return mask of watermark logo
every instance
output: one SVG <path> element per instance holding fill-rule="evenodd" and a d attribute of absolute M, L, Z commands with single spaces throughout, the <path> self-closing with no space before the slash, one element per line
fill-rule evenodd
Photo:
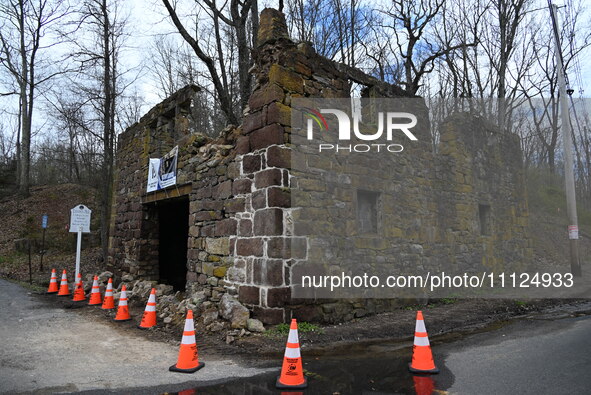
<path fill-rule="evenodd" d="M 354 113 L 352 118 L 346 111 L 334 108 L 316 109 L 305 107 L 300 110 L 306 117 L 306 132 L 307 140 L 314 141 L 314 128 L 323 131 L 328 131 L 329 127 L 324 114 L 330 115 L 336 118 L 338 126 L 338 142 L 346 142 L 351 141 L 352 135 L 358 140 L 375 143 L 369 144 L 340 144 L 322 143 L 318 145 L 319 152 L 326 151 L 368 152 L 375 151 L 401 152 L 404 148 L 401 144 L 390 144 L 396 134 L 403 135 L 411 141 L 418 141 L 417 136 L 410 130 L 417 125 L 417 118 L 414 114 L 407 112 L 377 112 L 377 129 L 374 133 L 366 134 L 360 130 L 360 118 L 358 114 Z M 379 139 L 383 140 L 384 133 L 386 143 L 378 143 Z"/>

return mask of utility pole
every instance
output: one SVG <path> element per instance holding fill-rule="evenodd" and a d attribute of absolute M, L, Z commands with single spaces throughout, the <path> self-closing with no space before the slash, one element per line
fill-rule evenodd
<path fill-rule="evenodd" d="M 559 88 L 559 99 L 561 110 L 561 125 L 563 140 L 564 151 L 565 183 L 567 210 L 569 222 L 568 231 L 569 239 L 571 272 L 574 276 L 578 277 L 582 276 L 578 246 L 578 224 L 576 203 L 573 156 L 572 149 L 572 135 L 565 77 L 559 35 L 558 6 L 554 5 L 549 2 L 555 40 L 557 73 Z"/>

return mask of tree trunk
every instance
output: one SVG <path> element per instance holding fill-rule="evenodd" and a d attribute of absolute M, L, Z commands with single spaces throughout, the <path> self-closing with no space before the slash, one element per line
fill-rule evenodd
<path fill-rule="evenodd" d="M 114 107 L 114 93 L 112 87 L 114 75 L 111 72 L 113 67 L 111 53 L 111 42 L 110 23 L 106 0 L 102 0 L 101 7 L 103 22 L 103 86 L 104 93 L 103 112 L 103 162 L 102 175 L 101 198 L 101 245 L 103 260 L 108 256 L 108 244 L 110 221 L 110 217 L 112 170 L 113 157 L 112 152 L 113 147 L 112 142 L 114 131 L 114 115 L 113 111 Z"/>

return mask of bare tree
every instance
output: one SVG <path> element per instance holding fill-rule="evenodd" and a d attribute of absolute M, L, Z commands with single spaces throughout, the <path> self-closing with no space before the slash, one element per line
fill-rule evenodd
<path fill-rule="evenodd" d="M 250 49 L 253 44 L 254 39 L 249 38 L 247 25 L 247 21 L 251 20 L 251 37 L 256 37 L 258 26 L 258 19 L 254 17 L 259 12 L 255 8 L 258 2 L 251 0 L 228 0 L 219 7 L 215 0 L 205 0 L 198 4 L 199 9 L 206 14 L 211 22 L 211 34 L 215 41 L 209 46 L 197 39 L 199 31 L 197 26 L 194 35 L 190 34 L 177 13 L 177 2 L 172 3 L 168 0 L 162 0 L 177 30 L 207 69 L 213 85 L 217 99 L 228 123 L 237 124 L 242 110 L 247 103 L 251 90 L 251 77 L 248 71 L 251 65 Z M 232 68 L 227 56 L 233 56 L 233 50 L 237 51 L 237 64 L 239 108 L 235 106 L 232 97 Z M 224 26 L 230 28 L 231 36 L 228 45 L 224 49 Z"/>
<path fill-rule="evenodd" d="M 438 59 L 457 50 L 476 45 L 476 42 L 461 42 L 461 37 L 453 42 L 447 42 L 445 46 L 440 46 L 433 32 L 433 25 L 439 22 L 441 18 L 441 12 L 445 4 L 445 0 L 428 0 L 417 2 L 410 0 L 393 0 L 390 8 L 383 12 L 390 17 L 391 23 L 385 23 L 384 27 L 392 32 L 396 41 L 399 56 L 403 59 L 402 66 L 404 73 L 403 80 L 400 82 L 410 94 L 416 94 L 421 85 L 421 79 L 427 74 L 432 72 Z"/>
<path fill-rule="evenodd" d="M 127 35 L 126 29 L 127 21 L 121 14 L 118 0 L 84 0 L 79 10 L 79 34 L 70 42 L 74 47 L 73 59 L 80 64 L 81 73 L 76 78 L 74 84 L 82 102 L 87 108 L 88 117 L 85 130 L 101 142 L 102 148 L 100 188 L 101 244 L 104 258 L 107 254 L 111 205 L 113 168 L 117 113 L 119 101 L 128 85 L 124 84 L 123 75 L 129 70 L 122 70 L 121 55 Z"/>
<path fill-rule="evenodd" d="M 52 71 L 48 59 L 41 56 L 44 51 L 58 44 L 58 42 L 47 42 L 47 37 L 49 33 L 69 10 L 64 1 L 60 0 L 5 0 L 0 5 L 0 64 L 11 77 L 16 89 L 2 94 L 18 94 L 20 118 L 19 136 L 17 136 L 17 147 L 19 158 L 19 193 L 24 196 L 29 195 L 30 177 L 31 143 L 31 134 L 36 93 L 39 86 L 56 76 L 61 71 Z"/>

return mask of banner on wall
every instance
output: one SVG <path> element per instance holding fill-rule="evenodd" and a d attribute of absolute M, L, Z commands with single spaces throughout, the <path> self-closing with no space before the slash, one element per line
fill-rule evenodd
<path fill-rule="evenodd" d="M 170 152 L 161 158 L 149 158 L 147 192 L 151 192 L 163 189 L 176 184 L 178 152 L 178 146 L 175 146 Z"/>

